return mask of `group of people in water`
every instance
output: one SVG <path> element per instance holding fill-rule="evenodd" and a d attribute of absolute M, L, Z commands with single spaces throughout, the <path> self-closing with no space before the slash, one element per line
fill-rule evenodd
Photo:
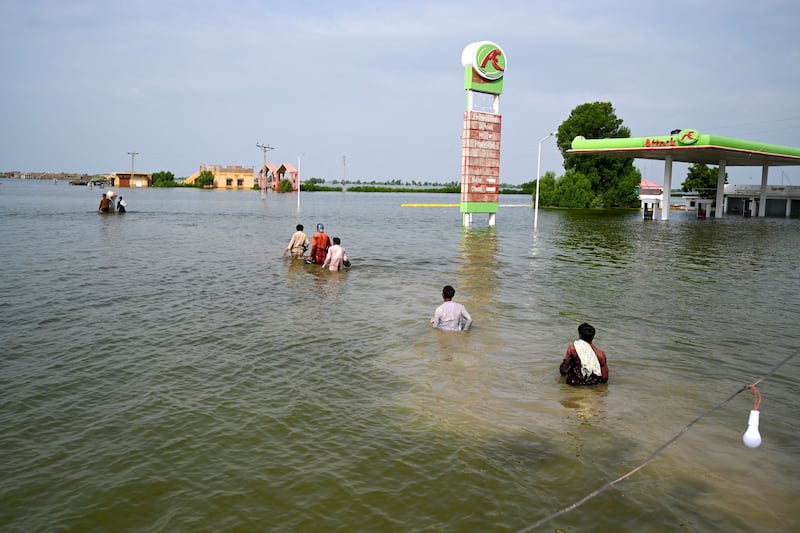
<path fill-rule="evenodd" d="M 583 323 L 578 326 L 578 339 L 568 346 L 564 357 L 559 367 L 560 374 L 565 377 L 565 383 L 572 386 L 586 386 L 607 383 L 609 378 L 609 371 L 605 352 L 593 343 L 596 332 L 595 328 L 587 323 Z M 443 303 L 437 307 L 431 320 L 432 326 L 440 330 L 457 332 L 469 330 L 472 324 L 472 318 L 463 304 L 453 301 L 455 290 L 452 286 L 448 285 L 442 289 Z"/>
<path fill-rule="evenodd" d="M 339 237 L 330 238 L 325 232 L 323 223 L 317 223 L 316 232 L 310 241 L 304 231 L 304 227 L 301 223 L 296 226 L 296 230 L 283 252 L 284 257 L 290 252 L 292 259 L 304 260 L 308 264 L 319 264 L 323 270 L 340 271 L 347 267 L 351 264 Z M 311 247 L 307 257 L 305 255 L 310 245 Z"/>
<path fill-rule="evenodd" d="M 606 353 L 592 343 L 596 332 L 594 327 L 587 323 L 583 323 L 578 326 L 578 339 L 568 346 L 566 353 L 559 367 L 560 374 L 565 377 L 566 384 L 573 386 L 583 386 L 607 383 L 609 376 Z M 309 264 L 321 264 L 323 270 L 327 268 L 333 271 L 338 271 L 350 266 L 345 250 L 341 245 L 341 240 L 338 236 L 332 239 L 326 234 L 322 223 L 318 223 L 316 232 L 310 241 L 304 231 L 304 226 L 299 223 L 283 253 L 284 258 L 290 252 L 292 259 L 303 260 Z M 430 322 L 434 328 L 446 331 L 461 332 L 469 330 L 472 325 L 472 318 L 463 304 L 454 301 L 455 289 L 450 285 L 446 285 L 441 292 L 443 303 L 437 307 Z M 311 248 L 306 258 L 309 244 Z"/>
<path fill-rule="evenodd" d="M 102 193 L 98 210 L 102 213 L 107 213 L 115 211 L 119 213 L 125 213 L 127 204 L 120 194 L 117 200 L 115 208 L 114 201 L 114 197 L 118 195 L 113 191 L 109 191 L 106 193 Z"/>

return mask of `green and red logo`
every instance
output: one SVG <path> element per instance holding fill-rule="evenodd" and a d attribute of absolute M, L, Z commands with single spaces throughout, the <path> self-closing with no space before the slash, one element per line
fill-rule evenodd
<path fill-rule="evenodd" d="M 683 129 L 678 134 L 678 143 L 682 145 L 690 145 L 696 143 L 699 139 L 700 134 L 697 130 L 693 129 Z"/>
<path fill-rule="evenodd" d="M 503 77 L 506 66 L 506 57 L 504 52 L 497 44 L 487 41 L 479 41 L 481 42 L 472 43 L 466 47 L 462 55 L 462 64 L 465 66 L 470 66 L 483 78 L 490 81 L 494 81 Z"/>

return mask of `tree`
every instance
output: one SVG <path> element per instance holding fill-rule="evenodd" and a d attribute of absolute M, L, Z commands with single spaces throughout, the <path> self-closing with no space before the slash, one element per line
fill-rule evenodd
<path fill-rule="evenodd" d="M 584 174 L 575 170 L 568 170 L 565 174 L 556 181 L 554 194 L 560 207 L 577 208 L 583 208 L 594 207 L 593 202 L 593 198 L 592 185 L 590 179 Z"/>
<path fill-rule="evenodd" d="M 557 182 L 555 172 L 551 171 L 547 171 L 540 179 L 539 190 L 539 202 L 540 206 L 549 207 L 557 206 L 558 202 L 556 196 L 556 184 Z M 532 192 L 533 201 L 535 204 L 535 196 L 536 192 L 535 185 Z"/>
<path fill-rule="evenodd" d="M 716 193 L 719 171 L 718 167 L 708 167 L 704 164 L 696 163 L 689 168 L 686 179 L 682 184 L 682 192 L 698 191 L 702 197 L 709 198 L 714 197 Z M 727 174 L 725 172 L 724 183 L 727 183 Z"/>
<path fill-rule="evenodd" d="M 214 177 L 213 173 L 209 170 L 203 170 L 199 175 L 195 182 L 196 186 L 204 188 L 209 186 L 213 188 Z"/>
<path fill-rule="evenodd" d="M 591 155 L 567 154 L 574 137 L 581 136 L 588 138 L 630 138 L 630 131 L 616 115 L 611 102 L 596 102 L 582 104 L 572 110 L 571 114 L 560 126 L 557 133 L 557 144 L 564 158 L 565 177 L 569 176 L 570 183 L 557 188 L 559 206 L 571 206 L 587 203 L 584 193 L 589 195 L 588 207 L 636 207 L 638 203 L 634 189 L 641 180 L 641 173 L 633 165 L 633 159 Z M 560 194 L 581 192 L 580 198 L 567 198 Z M 578 173 L 583 177 L 570 175 L 570 171 Z M 588 190 L 584 189 L 588 183 Z"/>
<path fill-rule="evenodd" d="M 535 194 L 536 180 L 531 180 L 533 181 L 523 183 L 518 186 L 523 193 Z M 513 188 L 517 186 L 512 185 L 505 185 L 501 183 L 501 189 L 505 187 L 506 188 Z M 541 189 L 540 192 L 541 194 Z"/>
<path fill-rule="evenodd" d="M 172 187 L 176 186 L 176 184 L 173 173 L 169 171 L 162 171 L 152 174 L 152 187 Z"/>
<path fill-rule="evenodd" d="M 279 182 L 278 187 L 278 192 L 283 193 L 293 192 L 293 186 L 290 180 L 288 179 L 284 179 Z"/>

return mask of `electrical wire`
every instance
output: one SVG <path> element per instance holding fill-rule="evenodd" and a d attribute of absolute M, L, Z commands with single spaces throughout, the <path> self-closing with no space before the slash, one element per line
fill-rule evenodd
<path fill-rule="evenodd" d="M 569 506 L 557 511 L 522 529 L 517 533 L 524 533 L 532 530 L 578 507 L 599 494 L 630 477 L 653 461 L 662 451 L 681 437 L 694 425 L 705 416 L 729 403 L 736 396 L 749 388 L 753 390 L 756 397 L 756 411 L 760 404 L 761 396 L 755 386 L 771 376 L 782 366 L 791 359 L 799 354 L 800 352 L 793 352 L 772 368 L 770 372 L 750 384 L 743 386 L 722 402 L 699 415 L 674 436 L 662 445 L 642 463 L 627 473 L 607 483 Z"/>

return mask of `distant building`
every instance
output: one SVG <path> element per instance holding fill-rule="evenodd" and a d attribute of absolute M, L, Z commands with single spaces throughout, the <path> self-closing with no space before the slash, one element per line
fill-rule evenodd
<path fill-rule="evenodd" d="M 138 172 L 123 171 L 121 172 L 115 172 L 107 176 L 106 175 L 106 180 L 110 180 L 112 186 L 119 188 L 128 187 L 133 188 L 148 187 L 152 186 L 152 174 L 148 173 Z"/>
<path fill-rule="evenodd" d="M 297 193 L 300 181 L 299 172 L 291 163 L 283 163 L 279 166 L 268 162 L 258 173 L 258 182 L 260 187 L 267 189 L 271 189 L 277 192 L 280 186 L 280 182 L 284 180 L 289 180 L 293 191 Z"/>
<path fill-rule="evenodd" d="M 199 171 L 186 178 L 182 184 L 189 185 L 194 184 L 202 172 L 209 171 L 214 175 L 212 188 L 237 189 L 243 189 L 248 190 L 254 188 L 255 180 L 254 167 L 245 167 L 233 165 L 229 166 L 211 165 L 200 165 Z"/>
<path fill-rule="evenodd" d="M 725 213 L 743 214 L 745 216 L 763 216 L 786 217 L 800 217 L 800 186 L 769 185 L 765 186 L 751 185 L 739 185 L 725 184 L 724 189 L 724 205 Z"/>
<path fill-rule="evenodd" d="M 663 203 L 663 186 L 659 184 L 646 180 L 641 180 L 640 184 L 636 191 L 640 199 L 641 205 L 645 219 L 653 219 L 654 210 L 661 207 Z"/>
<path fill-rule="evenodd" d="M 723 212 L 729 215 L 783 217 L 800 218 L 800 186 L 770 185 L 765 186 L 724 184 Z M 707 189 L 704 194 L 700 191 L 691 191 L 682 196 L 684 203 L 682 207 L 687 211 L 696 212 L 699 219 L 716 215 L 716 199 L 704 196 L 716 196 L 716 189 Z M 645 217 L 652 218 L 653 208 L 663 208 L 663 186 L 642 180 L 638 191 Z"/>

